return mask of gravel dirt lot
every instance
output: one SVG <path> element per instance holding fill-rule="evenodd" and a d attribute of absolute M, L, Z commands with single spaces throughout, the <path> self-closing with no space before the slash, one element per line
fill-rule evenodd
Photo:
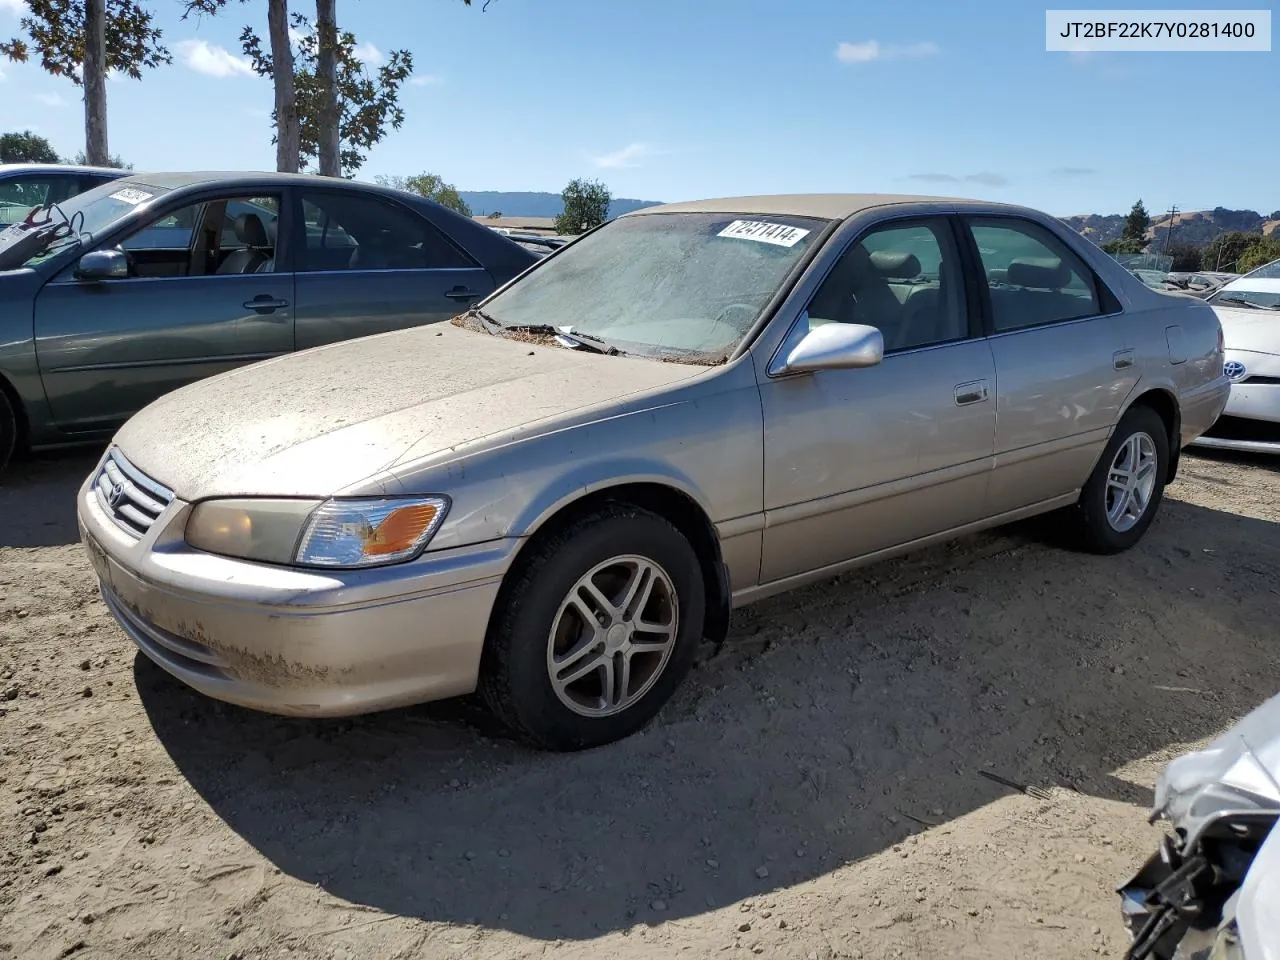
<path fill-rule="evenodd" d="M 735 613 L 731 643 L 705 657 L 658 721 L 637 738 L 578 755 L 538 755 L 499 737 L 468 701 L 341 721 L 289 721 L 221 705 L 187 690 L 139 656 L 102 607 L 76 537 L 73 492 L 96 458 L 89 452 L 16 464 L 0 491 L 0 958 L 305 958 L 706 957 L 1119 957 L 1125 948 L 1113 888 L 1152 849 L 1159 830 L 1144 823 L 1154 778 L 1165 759 L 1217 733 L 1280 687 L 1280 470 L 1263 460 L 1189 457 L 1152 531 L 1136 550 L 1112 559 L 1078 555 L 1046 543 L 1036 524 L 973 537 Z"/>

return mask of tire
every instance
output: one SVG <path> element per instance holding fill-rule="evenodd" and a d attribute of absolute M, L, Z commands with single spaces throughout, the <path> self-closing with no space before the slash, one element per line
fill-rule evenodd
<path fill-rule="evenodd" d="M 3 473 L 16 449 L 18 432 L 16 412 L 4 390 L 0 390 L 0 473 Z"/>
<path fill-rule="evenodd" d="M 1139 541 L 1153 521 L 1162 500 L 1170 459 L 1168 429 L 1161 417 L 1148 406 L 1134 406 L 1122 417 L 1104 451 L 1082 491 L 1072 519 L 1077 540 L 1083 549 L 1099 554 L 1115 554 L 1129 549 Z M 1113 467 L 1123 468 L 1130 464 L 1135 453 L 1139 456 L 1138 478 L 1132 482 L 1128 477 L 1117 478 L 1126 485 L 1123 490 L 1110 483 Z M 1127 508 L 1121 509 L 1120 498 L 1129 498 Z"/>
<path fill-rule="evenodd" d="M 619 503 L 593 512 L 531 547 L 509 575 L 492 616 L 481 664 L 480 693 L 492 712 L 517 736 L 541 748 L 559 751 L 579 750 L 619 740 L 639 730 L 657 714 L 689 671 L 703 630 L 705 611 L 704 582 L 698 557 L 687 539 L 662 516 Z M 630 587 L 638 582 L 633 602 L 620 604 Z M 592 593 L 582 585 L 587 579 L 600 593 Z M 587 622 L 593 612 L 598 623 Z"/>

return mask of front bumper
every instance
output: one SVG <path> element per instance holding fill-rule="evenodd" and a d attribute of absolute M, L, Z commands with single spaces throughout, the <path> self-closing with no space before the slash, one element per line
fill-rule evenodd
<path fill-rule="evenodd" d="M 1239 362 L 1246 371 L 1244 379 L 1231 385 L 1230 394 L 1221 418 L 1193 443 L 1198 446 L 1249 452 L 1280 454 L 1280 356 L 1253 352 L 1227 350 L 1226 360 Z"/>
<path fill-rule="evenodd" d="M 475 689 L 486 629 L 501 581 L 521 541 L 511 539 L 425 554 L 416 561 L 377 569 L 350 571 L 305 570 L 234 560 L 191 549 L 181 537 L 191 505 L 174 499 L 140 539 L 121 529 L 101 507 L 91 476 L 80 490 L 77 506 L 80 532 L 109 610 L 139 649 L 164 670 L 210 697 L 268 712 L 302 716 L 335 716 L 359 714 L 467 693 Z"/>

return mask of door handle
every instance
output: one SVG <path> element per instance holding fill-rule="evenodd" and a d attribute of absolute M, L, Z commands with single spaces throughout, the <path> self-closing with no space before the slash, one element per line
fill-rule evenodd
<path fill-rule="evenodd" d="M 289 301 L 273 297 L 264 293 L 242 303 L 244 307 L 264 315 L 289 306 Z"/>
<path fill-rule="evenodd" d="M 983 402 L 988 399 L 989 394 L 987 381 L 979 380 L 956 385 L 954 394 L 956 406 L 960 406 Z"/>
<path fill-rule="evenodd" d="M 477 298 L 479 294 L 470 290 L 469 288 L 462 286 L 456 286 L 443 294 L 444 296 L 453 300 L 464 301 Z"/>
<path fill-rule="evenodd" d="M 1126 349 L 1117 351 L 1113 355 L 1113 365 L 1116 370 L 1128 369 L 1134 365 L 1134 349 Z"/>

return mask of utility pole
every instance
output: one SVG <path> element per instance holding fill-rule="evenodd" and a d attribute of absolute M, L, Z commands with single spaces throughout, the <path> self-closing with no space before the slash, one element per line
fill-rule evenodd
<path fill-rule="evenodd" d="M 1177 205 L 1172 205 L 1169 211 L 1170 218 L 1165 240 L 1162 250 L 1162 255 L 1166 254 L 1168 249 L 1173 231 L 1175 227 L 1175 219 L 1178 212 Z"/>

